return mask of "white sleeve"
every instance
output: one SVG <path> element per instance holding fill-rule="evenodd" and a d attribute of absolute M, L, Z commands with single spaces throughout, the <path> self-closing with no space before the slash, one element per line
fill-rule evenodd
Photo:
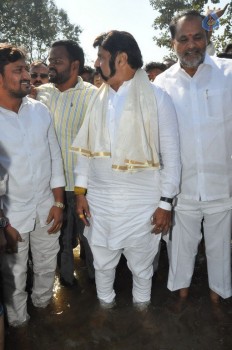
<path fill-rule="evenodd" d="M 88 186 L 89 165 L 90 160 L 88 157 L 84 156 L 78 154 L 77 158 L 77 162 L 76 166 L 74 170 L 75 178 L 75 186 L 80 187 L 87 188 Z"/>
<path fill-rule="evenodd" d="M 158 116 L 159 128 L 160 148 L 160 152 L 161 162 L 162 166 L 160 171 L 161 177 L 161 196 L 165 197 L 172 198 L 179 193 L 179 189 L 181 168 L 180 155 L 178 126 L 175 109 L 170 97 L 169 97 L 167 93 L 160 88 L 154 86 L 155 94 L 157 98 Z M 168 210 L 168 203 L 161 202 L 161 206 L 165 205 Z"/>
<path fill-rule="evenodd" d="M 64 187 L 66 184 L 65 178 L 64 174 L 63 163 L 60 147 L 58 143 L 53 123 L 51 118 L 49 114 L 49 116 L 51 121 L 48 132 L 48 138 L 50 150 L 51 158 L 51 166 L 52 171 L 50 183 L 51 188 L 54 189 L 52 188 Z"/>

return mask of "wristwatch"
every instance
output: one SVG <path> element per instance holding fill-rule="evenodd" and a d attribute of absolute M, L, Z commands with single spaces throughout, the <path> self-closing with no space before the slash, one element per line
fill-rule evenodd
<path fill-rule="evenodd" d="M 53 205 L 59 208 L 64 209 L 65 207 L 65 205 L 61 202 L 55 202 Z"/>
<path fill-rule="evenodd" d="M 1 217 L 0 220 L 0 228 L 5 228 L 9 223 L 9 219 L 5 217 Z"/>

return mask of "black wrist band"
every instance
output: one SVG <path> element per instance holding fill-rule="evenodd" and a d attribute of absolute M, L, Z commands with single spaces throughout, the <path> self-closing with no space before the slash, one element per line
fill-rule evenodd
<path fill-rule="evenodd" d="M 173 198 L 161 197 L 160 200 L 166 202 L 170 204 L 172 204 L 173 200 Z"/>

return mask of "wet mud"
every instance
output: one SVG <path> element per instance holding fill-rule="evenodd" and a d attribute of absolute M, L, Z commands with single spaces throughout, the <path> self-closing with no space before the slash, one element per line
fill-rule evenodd
<path fill-rule="evenodd" d="M 99 306 L 96 296 L 95 284 L 89 280 L 84 260 L 80 260 L 78 248 L 75 253 L 76 276 L 79 284 L 71 288 L 61 286 L 57 277 L 55 282 L 53 299 L 50 305 L 45 309 L 36 309 L 28 300 L 28 310 L 31 317 L 27 326 L 18 329 L 6 328 L 6 350 L 96 350 L 215 350 L 232 350 L 232 298 L 220 302 L 217 307 L 213 307 L 209 299 L 209 292 L 207 278 L 207 271 L 204 253 L 204 247 L 201 243 L 198 255 L 189 297 L 185 302 L 180 303 L 178 295 L 169 291 L 166 287 L 168 269 L 167 252 L 163 243 L 158 272 L 153 280 L 152 295 L 152 302 L 146 311 L 138 311 L 133 307 L 131 294 L 132 282 L 131 274 L 127 267 L 124 259 L 121 260 L 117 270 L 115 285 L 117 295 L 115 308 L 108 310 L 102 310 Z"/>

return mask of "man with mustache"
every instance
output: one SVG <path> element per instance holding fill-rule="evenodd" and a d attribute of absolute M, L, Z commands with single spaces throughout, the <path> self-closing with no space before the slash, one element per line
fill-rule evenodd
<path fill-rule="evenodd" d="M 228 298 L 232 295 L 231 284 L 231 251 L 230 247 L 231 233 L 232 177 L 232 68 L 232 63 L 228 60 L 209 56 L 206 52 L 208 37 L 208 28 L 204 28 L 204 17 L 195 11 L 191 10 L 176 15 L 170 23 L 170 29 L 172 40 L 172 44 L 179 61 L 166 71 L 157 77 L 155 83 L 165 89 L 171 97 L 176 109 L 179 127 L 181 151 L 182 168 L 181 191 L 176 202 L 174 223 L 169 243 L 170 253 L 170 265 L 168 283 L 168 287 L 171 291 L 178 290 L 181 298 L 185 300 L 188 295 L 194 268 L 199 243 L 202 239 L 201 224 L 203 219 L 205 247 L 207 262 L 210 297 L 213 303 L 219 303 L 220 297 Z"/>
<path fill-rule="evenodd" d="M 41 86 L 39 85 L 45 84 L 49 82 L 48 75 L 48 67 L 46 63 L 42 61 L 35 61 L 31 63 L 30 68 L 31 84 L 36 87 Z"/>
<path fill-rule="evenodd" d="M 151 84 L 145 71 L 141 69 L 143 62 L 141 52 L 134 37 L 128 32 L 114 30 L 96 37 L 93 47 L 98 47 L 98 57 L 95 64 L 104 81 L 96 96 L 91 102 L 88 108 L 85 119 L 73 145 L 71 149 L 79 154 L 76 172 L 75 190 L 77 203 L 77 213 L 87 227 L 85 234 L 90 244 L 93 254 L 98 298 L 102 307 L 109 308 L 113 307 L 115 298 L 114 283 L 115 271 L 122 254 L 126 257 L 128 266 L 133 276 L 133 303 L 139 310 L 147 308 L 150 302 L 153 267 L 153 261 L 158 249 L 161 236 L 161 232 L 167 232 L 171 224 L 171 205 L 173 197 L 178 193 L 180 169 L 178 131 L 174 108 L 168 95 Z"/>
<path fill-rule="evenodd" d="M 65 181 L 61 153 L 49 111 L 43 104 L 27 96 L 30 92 L 30 76 L 27 70 L 26 55 L 22 50 L 9 44 L 0 44 L 0 122 L 1 126 L 0 139 L 0 178 L 8 174 L 6 193 L 2 197 L 3 209 L 8 221 L 4 228 L 16 238 L 20 234 L 22 239 L 18 238 L 18 251 L 11 254 L 4 254 L 2 262 L 2 272 L 4 288 L 4 297 L 7 313 L 7 318 L 10 325 L 15 326 L 20 326 L 26 323 L 29 318 L 27 310 L 26 276 L 29 244 L 31 249 L 33 261 L 34 280 L 31 298 L 34 306 L 44 308 L 49 304 L 52 294 L 57 262 L 57 254 L 59 250 L 59 234 L 63 219 L 63 202 Z"/>
<path fill-rule="evenodd" d="M 82 223 L 77 216 L 75 210 L 74 179 L 74 169 L 76 162 L 76 158 L 74 154 L 70 153 L 70 147 L 80 128 L 84 119 L 86 110 L 91 97 L 93 96 L 97 89 L 92 84 L 83 81 L 79 75 L 82 73 L 84 65 L 84 54 L 82 49 L 75 41 L 69 40 L 62 40 L 53 43 L 49 55 L 49 79 L 50 83 L 40 86 L 37 91 L 37 99 L 43 102 L 49 109 L 53 118 L 59 144 L 60 144 L 62 154 L 66 179 L 65 198 L 65 220 L 61 232 L 60 242 L 61 248 L 59 256 L 60 276 L 60 281 L 64 286 L 71 287 L 76 284 L 76 280 L 74 276 L 74 262 L 73 249 L 76 245 L 77 235 L 81 236 L 85 249 L 86 261 L 90 279 L 94 279 L 94 270 L 92 264 L 92 255 L 87 240 L 82 235 L 84 227 Z"/>

